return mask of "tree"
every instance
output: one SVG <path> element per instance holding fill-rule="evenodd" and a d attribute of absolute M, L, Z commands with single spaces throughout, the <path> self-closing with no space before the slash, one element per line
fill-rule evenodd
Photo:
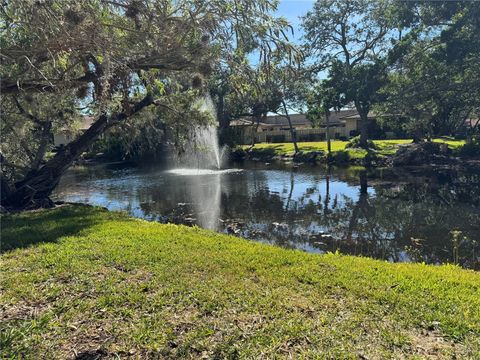
<path fill-rule="evenodd" d="M 220 57 L 228 60 L 233 36 L 238 50 L 245 52 L 257 51 L 264 59 L 268 59 L 271 49 L 277 47 L 290 51 L 280 40 L 281 31 L 285 24 L 284 20 L 276 20 L 269 15 L 276 5 L 268 1 L 238 1 L 222 0 L 211 2 L 196 0 L 169 1 L 165 0 L 93 0 L 86 2 L 67 0 L 53 0 L 47 2 L 13 0 L 2 6 L 1 68 L 2 113 L 18 101 L 25 109 L 25 97 L 31 95 L 41 100 L 50 94 L 60 104 L 66 104 L 64 109 L 40 118 L 41 122 L 60 122 L 60 113 L 65 114 L 73 108 L 65 99 L 72 99 L 83 110 L 74 112 L 77 117 L 89 113 L 96 119 L 90 128 L 46 161 L 42 158 L 40 167 L 33 167 L 10 177 L 4 176 L 4 167 L 13 161 L 2 156 L 2 184 L 9 184 L 2 193 L 2 206 L 22 208 L 50 205 L 49 197 L 65 170 L 106 130 L 137 116 L 146 108 L 155 105 L 162 110 L 182 116 L 196 113 L 195 109 L 174 109 L 167 99 L 177 94 L 185 94 L 186 98 L 200 95 L 203 88 L 203 77 L 208 75 L 214 62 Z M 7 115 L 5 122 L 16 128 L 16 120 L 22 112 L 18 106 L 18 113 Z M 35 140 L 26 145 L 38 153 L 44 146 L 43 142 Z M 28 115 L 22 117 L 34 124 L 34 119 Z M 14 132 L 5 132 L 4 136 L 8 137 Z"/>
<path fill-rule="evenodd" d="M 277 54 L 267 67 L 263 67 L 260 73 L 256 76 L 251 78 L 254 85 L 252 95 L 254 100 L 252 108 L 253 114 L 252 119 L 255 119 L 258 127 L 258 119 L 266 117 L 268 113 L 274 113 L 286 118 L 289 125 L 289 128 L 296 155 L 299 151 L 295 131 L 290 117 L 291 112 L 298 112 L 302 110 L 306 95 L 306 91 L 308 80 L 305 76 L 305 73 L 288 63 L 284 63 L 282 58 Z M 261 117 L 254 114 L 261 109 Z"/>
<path fill-rule="evenodd" d="M 418 4 L 414 7 L 415 13 L 420 14 L 413 25 L 411 30 L 391 51 L 388 58 L 390 67 L 389 79 L 382 91 L 385 95 L 385 101 L 378 106 L 382 112 L 389 113 L 396 116 L 383 119 L 393 125 L 401 127 L 414 134 L 414 138 L 418 141 L 440 135 L 456 135 L 462 133 L 467 119 L 478 118 L 480 111 L 480 41 L 478 35 L 480 31 L 480 9 L 473 3 L 456 3 L 449 4 L 444 3 L 432 4 Z M 477 123 L 470 121 L 470 126 L 467 125 L 467 139 L 471 140 L 478 131 Z"/>
<path fill-rule="evenodd" d="M 350 0 L 318 0 L 311 11 L 303 18 L 303 26 L 306 32 L 305 37 L 308 42 L 306 46 L 309 52 L 317 61 L 317 70 L 332 69 L 336 74 L 332 77 L 340 82 L 336 87 L 343 88 L 347 98 L 351 99 L 360 115 L 361 123 L 361 132 L 360 143 L 362 147 L 367 147 L 368 131 L 368 113 L 379 85 L 375 84 L 377 79 L 374 72 L 377 68 L 377 63 L 385 53 L 390 44 L 389 40 L 394 36 L 393 29 L 398 25 L 393 16 L 394 6 L 388 1 Z"/>
<path fill-rule="evenodd" d="M 221 47 L 222 55 L 212 70 L 212 75 L 208 80 L 208 87 L 210 95 L 216 106 L 217 112 L 217 118 L 221 134 L 224 138 L 228 138 L 230 121 L 245 116 L 252 116 L 252 100 L 255 96 L 264 97 L 265 91 L 260 91 L 265 82 L 264 72 L 272 67 L 272 58 L 278 59 L 280 53 L 283 60 L 290 64 L 300 62 L 301 54 L 289 40 L 289 35 L 293 30 L 285 19 L 279 18 L 275 22 L 265 21 L 259 28 L 260 35 L 255 40 L 249 32 L 249 28 L 245 27 L 245 33 L 238 34 L 238 25 L 231 23 L 225 23 L 223 29 L 225 44 Z M 264 50 L 260 51 L 258 40 L 264 37 L 270 40 Z M 250 16 L 249 14 L 242 10 L 244 16 Z M 252 40 L 245 41 L 246 37 Z M 281 42 L 277 41 L 281 37 Z"/>
<path fill-rule="evenodd" d="M 270 92 L 273 100 L 271 104 L 277 108 L 272 107 L 270 111 L 287 119 L 292 142 L 294 146 L 295 156 L 299 151 L 295 129 L 294 129 L 290 114 L 302 112 L 305 106 L 308 88 L 310 83 L 309 75 L 301 66 L 302 63 L 293 64 L 289 62 L 280 54 L 276 54 L 270 63 L 270 67 L 268 70 L 268 80 L 265 91 Z"/>
<path fill-rule="evenodd" d="M 252 117 L 252 127 L 257 126 L 260 119 L 265 117 L 270 112 L 277 113 L 287 118 L 290 123 L 289 111 L 297 111 L 301 106 L 305 91 L 305 78 L 303 73 L 300 69 L 300 64 L 303 58 L 298 48 L 292 45 L 290 52 L 274 50 L 267 62 L 255 62 L 245 57 L 243 60 L 237 59 L 237 64 L 234 70 L 230 67 L 219 67 L 217 72 L 209 79 L 209 92 L 215 102 L 220 130 L 228 137 L 230 121 L 244 117 Z M 294 135 L 291 127 L 293 140 Z"/>
<path fill-rule="evenodd" d="M 279 81 L 280 69 L 278 63 L 269 61 L 268 63 L 252 64 L 246 58 L 237 68 L 235 72 L 230 74 L 224 81 L 224 86 L 229 89 L 229 93 L 223 97 L 224 116 L 228 116 L 228 122 L 232 119 L 236 119 L 244 117 L 251 118 L 251 125 L 252 137 L 251 146 L 255 146 L 255 134 L 257 131 L 261 120 L 266 118 L 268 113 L 272 112 L 277 113 L 282 105 L 283 96 Z M 276 53 L 271 55 L 276 58 Z"/>
<path fill-rule="evenodd" d="M 318 125 L 323 123 L 322 118 L 325 118 L 327 147 L 329 157 L 331 154 L 330 125 L 330 118 L 331 110 L 338 111 L 345 105 L 345 100 L 340 92 L 334 86 L 332 79 L 329 79 L 318 82 L 312 91 L 309 93 L 307 105 L 307 116 L 312 122 L 314 124 Z"/>
<path fill-rule="evenodd" d="M 2 96 L 1 100 L 2 118 L 0 129 L 1 148 L 0 152 L 2 185 L 1 190 L 3 198 L 10 193 L 10 185 L 17 179 L 39 170 L 47 152 L 50 151 L 54 132 L 70 129 L 71 133 L 75 131 L 75 121 L 79 111 L 76 107 L 75 98 L 67 96 L 59 99 L 53 94 L 20 94 L 14 97 L 10 96 Z"/>
<path fill-rule="evenodd" d="M 278 94 L 281 96 L 281 107 L 279 113 L 287 118 L 290 132 L 296 155 L 299 151 L 296 134 L 293 127 L 290 115 L 291 112 L 301 113 L 305 107 L 307 99 L 308 88 L 311 82 L 308 73 L 302 69 L 296 68 L 289 65 L 285 65 L 282 67 L 277 68 L 277 77 L 276 86 L 282 91 Z"/>
<path fill-rule="evenodd" d="M 235 119 L 244 118 L 251 118 L 252 132 L 256 132 L 260 122 L 270 112 L 276 111 L 280 105 L 280 101 L 278 98 L 279 91 L 272 87 L 271 79 L 268 73 L 270 66 L 263 64 L 253 65 L 246 59 L 233 70 L 222 69 L 209 80 L 209 91 L 217 110 L 217 117 L 222 141 L 231 144 L 234 142 L 230 137 L 230 122 Z M 254 135 L 253 133 L 252 147 L 254 143 Z"/>

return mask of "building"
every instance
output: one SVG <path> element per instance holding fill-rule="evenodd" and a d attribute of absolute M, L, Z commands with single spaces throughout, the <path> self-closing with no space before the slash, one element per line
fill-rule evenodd
<path fill-rule="evenodd" d="M 255 135 L 255 142 L 288 142 L 292 141 L 288 120 L 285 116 L 279 115 L 272 115 L 267 117 L 258 123 L 258 128 L 256 122 L 252 127 L 252 120 L 248 118 L 243 118 L 232 121 L 231 125 L 235 130 L 236 135 L 242 143 L 247 144 L 251 143 L 253 134 Z M 360 126 L 360 116 L 356 110 L 342 110 L 338 112 L 332 112 L 330 116 L 330 127 L 329 131 L 331 139 L 347 139 L 359 134 Z M 322 141 L 326 139 L 326 125 L 325 121 L 319 125 L 315 126 L 312 123 L 304 114 L 294 114 L 290 116 L 292 127 L 296 135 L 297 141 Z M 375 120 L 375 115 L 369 112 L 368 117 L 373 123 Z"/>
<path fill-rule="evenodd" d="M 63 128 L 54 133 L 53 139 L 55 147 L 59 147 L 64 146 L 71 142 L 78 134 L 83 132 L 88 129 L 92 125 L 96 118 L 89 116 L 84 116 L 81 120 L 77 121 L 72 128 Z"/>

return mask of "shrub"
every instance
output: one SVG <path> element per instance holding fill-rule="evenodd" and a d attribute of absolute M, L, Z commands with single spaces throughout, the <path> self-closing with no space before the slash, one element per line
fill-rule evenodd
<path fill-rule="evenodd" d="M 333 162 L 339 164 L 344 163 L 348 163 L 350 160 L 350 154 L 346 151 L 342 150 L 340 151 L 334 152 L 331 157 Z"/>
<path fill-rule="evenodd" d="M 238 146 L 237 145 L 230 153 L 230 158 L 234 161 L 239 161 L 243 160 L 247 157 L 247 153 L 242 147 Z"/>
<path fill-rule="evenodd" d="M 360 135 L 358 136 L 356 136 L 350 139 L 351 140 L 347 143 L 346 148 L 360 148 Z M 372 140 L 368 140 L 367 143 L 367 147 L 371 149 L 376 149 L 376 146 Z"/>
<path fill-rule="evenodd" d="M 116 161 L 121 160 L 124 158 L 126 151 L 125 146 L 123 142 L 119 137 L 115 137 L 107 135 L 97 140 L 91 147 L 89 152 L 89 156 L 95 156 L 96 153 L 103 153 L 105 158 L 112 161 Z"/>
<path fill-rule="evenodd" d="M 471 157 L 480 155 L 480 139 L 475 139 L 472 141 L 467 143 L 461 147 L 458 151 L 458 155 L 464 157 Z"/>

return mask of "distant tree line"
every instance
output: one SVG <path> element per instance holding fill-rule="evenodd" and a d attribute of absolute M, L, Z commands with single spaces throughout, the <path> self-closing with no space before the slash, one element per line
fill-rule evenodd
<path fill-rule="evenodd" d="M 417 1 L 319 0 L 303 19 L 303 24 L 306 34 L 305 48 L 314 61 L 312 72 L 322 71 L 327 73 L 327 79 L 317 82 L 310 96 L 312 100 L 308 109 L 311 116 L 316 117 L 323 113 L 352 104 L 361 117 L 360 146 L 367 147 L 368 133 L 368 113 L 373 110 L 382 124 L 406 133 L 418 141 L 441 135 L 456 136 L 464 132 L 468 141 L 472 141 L 479 133 L 480 103 L 480 7 L 474 1 L 439 1 L 431 2 Z"/>

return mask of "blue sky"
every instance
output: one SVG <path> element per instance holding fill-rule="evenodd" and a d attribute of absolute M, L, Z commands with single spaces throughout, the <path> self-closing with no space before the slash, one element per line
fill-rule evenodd
<path fill-rule="evenodd" d="M 280 0 L 280 2 L 276 12 L 277 15 L 283 17 L 287 19 L 294 30 L 294 36 L 290 39 L 294 41 L 299 41 L 302 35 L 301 26 L 301 21 L 300 17 L 305 15 L 308 11 L 312 9 L 314 4 L 315 0 Z M 297 111 L 291 111 L 291 115 L 297 113 Z M 269 115 L 273 115 L 273 113 L 269 113 Z"/>
<path fill-rule="evenodd" d="M 308 11 L 312 9 L 315 0 L 281 0 L 277 10 L 277 14 L 286 18 L 291 24 L 295 31 L 294 35 L 294 39 L 297 40 L 301 37 L 301 29 L 300 27 L 301 21 L 299 17 L 305 15 Z"/>

